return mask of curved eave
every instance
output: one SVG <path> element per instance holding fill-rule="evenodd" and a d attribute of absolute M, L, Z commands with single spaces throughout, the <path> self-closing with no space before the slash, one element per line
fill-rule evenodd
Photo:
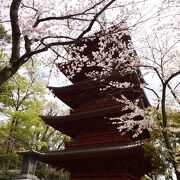
<path fill-rule="evenodd" d="M 82 107 L 83 104 L 91 103 L 100 100 L 98 99 L 103 99 L 103 97 L 105 97 L 109 99 L 109 98 L 113 96 L 110 93 L 112 92 L 108 92 L 112 89 L 108 89 L 105 91 L 99 91 L 100 87 L 95 87 L 98 89 L 92 88 L 89 84 L 86 88 L 74 87 L 64 88 L 66 89 L 56 88 L 50 87 L 50 88 L 54 94 L 56 96 L 67 105 L 73 109 L 79 108 Z M 150 106 L 150 103 L 143 89 L 142 89 L 138 87 L 136 88 L 130 88 L 122 89 L 118 89 L 117 94 L 115 94 L 115 97 L 119 97 L 121 92 L 121 95 L 129 96 L 133 93 L 133 98 L 140 98 L 142 99 L 143 107 L 146 108 Z M 104 99 L 105 102 L 105 98 Z"/>
<path fill-rule="evenodd" d="M 122 110 L 122 105 L 115 105 L 117 106 L 112 106 L 99 109 L 92 110 L 84 112 L 80 112 L 69 114 L 71 115 L 63 116 L 41 116 L 41 117 L 46 123 L 50 125 L 52 124 L 65 123 L 70 123 L 72 120 L 73 122 L 78 121 L 84 119 L 90 119 L 100 117 L 104 117 L 108 115 L 110 115 L 116 113 L 122 113 L 121 108 Z"/>
<path fill-rule="evenodd" d="M 121 72 L 117 72 L 119 73 L 114 73 L 110 76 L 109 76 L 95 80 L 89 80 L 83 81 L 76 83 L 74 83 L 74 84 L 62 87 L 52 87 L 48 86 L 48 87 L 50 90 L 54 90 L 54 89 L 61 93 L 63 92 L 67 92 L 67 93 L 79 88 L 87 88 L 89 86 L 95 86 L 101 84 L 103 84 L 105 82 L 107 83 L 111 81 L 117 81 L 121 83 L 126 82 L 137 84 L 140 84 L 140 78 L 139 80 L 138 76 L 136 72 L 129 74 L 122 75 Z"/>
<path fill-rule="evenodd" d="M 78 107 L 87 101 L 88 103 L 89 99 L 86 97 L 91 97 L 91 101 L 93 100 L 92 97 L 94 97 L 94 100 L 99 98 L 97 97 L 102 95 L 100 94 L 107 93 L 108 93 L 108 89 L 107 91 L 100 92 L 100 88 L 105 88 L 103 87 L 107 86 L 110 81 L 127 82 L 136 84 L 137 87 L 135 88 L 121 89 L 122 93 L 126 91 L 132 91 L 135 89 L 137 89 L 140 83 L 140 81 L 136 72 L 133 72 L 135 73 L 129 75 L 129 74 L 123 76 L 119 73 L 115 73 L 110 76 L 103 79 L 99 79 L 95 81 L 94 80 L 84 81 L 67 86 L 63 87 L 48 87 L 53 93 L 53 94 L 61 100 L 70 107 L 73 108 L 73 109 Z M 149 104 L 146 97 L 145 101 L 146 107 Z M 144 93 L 142 90 L 142 94 Z M 105 94 L 104 95 L 101 96 L 105 96 Z"/>
<path fill-rule="evenodd" d="M 44 155 L 38 157 L 38 160 L 42 162 L 46 163 L 58 168 L 65 168 L 66 170 L 70 170 L 72 174 L 77 172 L 76 170 L 81 173 L 83 173 L 82 171 L 77 168 L 82 168 L 88 171 L 89 166 L 99 165 L 104 167 L 108 166 L 112 166 L 116 169 L 114 173 L 125 172 L 123 171 L 128 169 L 127 168 L 133 172 L 138 176 L 140 177 L 149 172 L 152 170 L 151 161 L 151 157 L 148 156 L 147 157 L 143 148 L 143 143 L 139 142 L 141 143 L 135 143 L 127 145 L 124 145 L 120 144 L 104 146 L 105 147 L 82 148 L 74 150 L 68 150 L 48 152 L 44 152 Z M 124 164 L 122 168 L 122 166 L 118 166 L 118 164 L 122 164 L 120 163 Z M 102 169 L 101 173 L 105 173 Z"/>
<path fill-rule="evenodd" d="M 49 160 L 53 160 L 53 159 L 57 161 L 59 158 L 59 160 L 63 160 L 72 159 L 70 160 L 77 159 L 84 159 L 98 157 L 107 157 L 107 155 L 116 156 L 117 154 L 117 153 L 121 155 L 127 155 L 131 152 L 132 153 L 140 152 L 138 151 L 144 152 L 143 147 L 142 149 L 143 142 L 138 142 L 140 143 L 135 143 L 127 145 L 121 145 L 123 144 L 115 145 L 110 145 L 102 147 L 85 148 L 77 149 L 73 150 L 73 149 L 58 151 L 53 151 L 43 152 L 43 154 L 37 158 L 39 159 L 39 160 L 48 162 L 48 158 Z"/>
<path fill-rule="evenodd" d="M 83 112 L 73 113 L 67 116 L 41 116 L 44 122 L 57 130 L 67 135 L 72 137 L 76 136 L 80 133 L 79 128 L 81 129 L 81 128 L 85 129 L 90 127 L 88 126 L 91 126 L 96 123 L 101 124 L 105 127 L 107 123 L 110 123 L 109 127 L 110 126 L 112 126 L 110 121 L 107 121 L 109 120 L 104 118 L 104 117 L 108 117 L 118 115 L 121 113 L 121 109 L 122 109 L 120 105 L 117 106 L 109 107 L 108 107 L 100 109 Z M 86 125 L 83 124 L 86 123 Z M 98 123 L 97 121 L 98 118 Z"/>
<path fill-rule="evenodd" d="M 72 137 L 74 137 L 78 136 L 80 132 L 79 129 L 83 128 L 83 131 L 87 132 L 89 128 L 91 128 L 96 122 L 97 126 L 103 126 L 111 128 L 115 131 L 117 130 L 117 125 L 113 125 L 111 121 L 110 122 L 109 117 L 113 117 L 120 116 L 131 111 L 131 110 L 122 111 L 122 107 L 121 105 L 117 105 L 115 106 L 107 107 L 100 109 L 83 112 L 72 113 L 72 114 L 65 116 L 41 116 L 44 122 L 57 130 L 63 133 Z M 149 132 L 146 130 L 137 139 L 145 139 L 149 138 Z"/>

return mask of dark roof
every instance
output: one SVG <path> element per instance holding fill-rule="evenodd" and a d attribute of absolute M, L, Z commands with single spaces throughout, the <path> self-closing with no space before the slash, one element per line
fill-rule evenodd
<path fill-rule="evenodd" d="M 19 151 L 18 154 L 22 156 L 27 156 L 38 157 L 42 155 L 43 155 L 43 153 L 36 151 L 32 149 L 25 151 Z"/>
<path fill-rule="evenodd" d="M 122 112 L 122 105 L 117 105 L 115 106 L 111 106 L 103 108 L 101 108 L 93 110 L 82 112 L 73 113 L 69 115 L 63 116 L 41 116 L 41 117 L 44 121 L 50 125 L 55 126 L 53 125 L 58 126 L 58 124 L 64 123 L 71 124 L 69 123 L 80 121 L 85 119 L 86 121 L 91 120 L 94 118 L 101 117 L 103 117 L 104 119 L 105 116 L 114 114 L 119 113 L 117 114 L 122 113 L 122 114 L 129 111 L 127 110 Z"/>
<path fill-rule="evenodd" d="M 54 157 L 56 160 L 61 159 L 59 160 L 70 159 L 76 159 L 83 158 L 87 159 L 87 155 L 89 157 L 94 157 L 94 154 L 98 154 L 98 157 L 102 155 L 102 156 L 106 156 L 107 154 L 105 153 L 113 153 L 112 156 L 116 156 L 116 152 L 121 154 L 121 152 L 123 156 L 123 154 L 127 154 L 130 152 L 132 153 L 140 150 L 141 151 L 145 151 L 142 149 L 142 145 L 145 143 L 142 141 L 138 142 L 136 142 L 131 144 L 125 145 L 120 144 L 118 145 L 110 145 L 102 147 L 85 148 L 77 149 L 73 149 L 57 151 L 52 151 L 42 152 L 42 155 L 37 157 L 39 158 L 38 159 L 45 161 Z"/>
<path fill-rule="evenodd" d="M 140 92 L 132 95 L 135 97 L 139 95 L 144 95 L 143 96 L 144 103 L 146 108 L 150 105 L 146 96 L 145 95 L 144 91 L 140 88 L 140 80 L 137 73 L 135 72 L 134 72 L 130 74 L 126 74 L 122 75 L 121 73 L 115 73 L 110 76 L 96 80 L 97 81 L 93 80 L 84 81 L 67 86 L 63 87 L 48 87 L 54 94 L 57 97 L 70 107 L 74 109 L 85 103 L 92 102 L 93 100 L 97 100 L 108 95 L 113 96 L 112 92 L 112 88 L 107 89 L 103 91 L 99 90 L 102 88 L 109 85 L 109 82 L 113 81 L 120 82 L 126 82 L 133 83 L 136 85 L 132 88 L 128 88 L 116 89 L 116 92 L 121 92 L 121 94 L 129 92 L 134 92 L 138 90 Z"/>
<path fill-rule="evenodd" d="M 138 177 L 142 176 L 146 173 L 150 172 L 151 168 L 150 157 L 145 154 L 143 147 L 144 142 L 137 142 L 128 145 L 124 145 L 120 144 L 104 146 L 100 147 L 85 148 L 64 150 L 60 151 L 43 152 L 42 156 L 37 157 L 37 160 L 51 165 L 58 168 L 62 168 L 70 171 L 74 175 L 79 172 L 81 176 L 85 172 L 89 172 L 89 167 L 93 167 L 92 173 L 96 172 L 100 173 L 106 173 L 106 166 L 114 168 L 110 173 L 119 173 L 126 172 L 128 170 L 132 171 L 128 173 L 132 174 L 131 173 Z M 102 166 L 102 169 L 97 169 Z M 110 175 L 108 171 L 108 175 Z"/>
<path fill-rule="evenodd" d="M 120 114 L 120 109 L 121 111 L 122 107 L 121 105 L 115 105 L 117 106 L 112 106 L 99 109 L 82 112 L 73 113 L 69 115 L 63 116 L 41 116 L 44 122 L 56 129 L 70 136 L 75 133 L 73 133 L 77 128 L 81 128 L 81 126 L 84 126 L 84 122 L 86 122 L 86 128 L 88 128 L 88 124 L 92 124 L 97 123 L 100 122 L 106 125 L 108 120 L 105 120 L 104 117 Z M 98 118 L 98 122 L 97 122 L 97 118 Z M 111 123 L 110 121 L 109 119 L 109 123 Z M 76 125 L 76 126 L 73 125 L 77 124 Z"/>
<path fill-rule="evenodd" d="M 80 82 L 86 80 L 86 81 L 93 78 L 86 76 L 86 73 L 93 72 L 93 71 L 102 72 L 104 68 L 104 67 L 100 65 L 98 66 L 91 62 L 96 62 L 93 56 L 93 52 L 96 52 L 100 50 L 100 46 L 99 41 L 100 43 L 100 38 L 105 37 L 105 39 L 110 36 L 113 35 L 112 41 L 108 43 L 105 47 L 103 46 L 104 49 L 103 52 L 110 52 L 110 49 L 113 48 L 114 43 L 118 46 L 118 50 L 115 50 L 112 55 L 112 59 L 117 58 L 119 58 L 119 54 L 127 49 L 128 49 L 132 48 L 130 44 L 131 40 L 127 27 L 124 27 L 124 23 L 120 23 L 117 25 L 109 28 L 105 30 L 103 30 L 87 38 L 83 38 L 79 41 L 78 41 L 73 45 L 71 46 L 76 47 L 81 47 L 85 45 L 87 46 L 82 50 L 84 51 L 75 50 L 70 46 L 71 47 L 68 49 L 72 49 L 67 53 L 69 53 L 72 59 L 66 62 L 61 63 L 57 64 L 58 67 L 62 73 L 66 76 L 70 76 L 69 79 L 74 83 Z M 73 72 L 73 77 L 71 77 L 72 73 L 72 71 L 76 65 L 75 66 L 76 62 L 78 64 L 83 64 L 81 67 L 80 72 L 79 70 L 74 73 Z M 123 62 L 116 72 L 118 71 L 122 71 L 124 68 L 124 63 L 128 66 L 129 62 L 128 60 L 126 63 Z M 114 64 L 112 63 L 111 73 L 115 71 L 117 63 L 113 60 Z M 132 55 L 137 56 L 136 51 L 129 53 L 129 57 L 134 56 Z M 81 60 L 76 60 L 76 53 L 80 54 Z M 117 45 L 121 42 L 126 46 L 120 47 Z M 88 60 L 85 62 L 82 59 L 83 56 L 86 56 Z M 115 37 L 118 41 L 118 44 L 114 39 Z M 104 62 L 104 59 L 102 58 L 101 62 Z M 116 36 L 115 33 L 120 33 Z M 86 63 L 90 63 L 91 65 L 90 66 Z"/>
<path fill-rule="evenodd" d="M 80 112 L 76 112 L 69 115 L 63 116 L 41 116 L 41 117 L 45 123 L 62 132 L 63 133 L 72 137 L 76 137 L 82 134 L 83 133 L 87 134 L 91 128 L 92 128 L 95 124 L 97 128 L 96 131 L 98 132 L 103 130 L 97 127 L 105 128 L 107 132 L 107 130 L 116 132 L 121 136 L 117 129 L 117 125 L 115 124 L 108 118 L 113 117 L 121 116 L 122 114 L 130 112 L 132 110 L 126 110 L 122 111 L 122 105 L 113 105 L 115 106 L 110 106 L 102 108 L 86 111 Z M 149 138 L 149 132 L 144 130 L 140 137 L 140 134 L 137 139 L 145 139 Z M 141 117 L 137 117 L 137 121 L 139 119 L 140 121 Z"/>

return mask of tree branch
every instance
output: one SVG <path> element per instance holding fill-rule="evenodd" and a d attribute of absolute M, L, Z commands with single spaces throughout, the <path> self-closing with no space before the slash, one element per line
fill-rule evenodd
<path fill-rule="evenodd" d="M 22 0 L 13 0 L 11 4 L 10 11 L 10 16 L 12 32 L 12 51 L 11 55 L 10 62 L 13 62 L 17 60 L 18 58 L 19 60 L 20 54 L 20 35 L 21 35 L 19 26 L 18 21 L 18 13 L 21 1 Z"/>
<path fill-rule="evenodd" d="M 168 82 L 167 86 L 171 92 L 171 93 L 178 104 L 180 105 L 180 100 L 176 94 L 173 90 L 169 83 Z"/>
<path fill-rule="evenodd" d="M 16 73 L 21 66 L 25 63 L 34 55 L 48 50 L 49 47 L 44 47 L 38 50 L 36 50 L 32 52 L 26 53 L 19 58 L 14 61 L 10 62 L 10 64 L 5 66 L 0 72 L 0 86 Z"/>
<path fill-rule="evenodd" d="M 114 2 L 116 1 L 114 0 L 112 0 L 106 5 L 97 13 L 96 14 L 93 19 L 90 23 L 88 27 L 81 33 L 77 39 L 79 40 L 80 39 L 88 32 L 90 31 L 97 18 L 102 14 L 105 10 L 106 9 Z"/>
<path fill-rule="evenodd" d="M 144 88 L 149 90 L 153 92 L 156 96 L 158 100 L 157 106 L 156 109 L 158 110 L 159 109 L 160 99 L 159 95 L 157 94 L 155 90 L 146 86 L 144 86 Z"/>
<path fill-rule="evenodd" d="M 18 12 L 21 1 L 22 0 L 13 0 L 11 7 L 10 14 L 11 12 L 12 35 L 12 51 L 11 58 L 8 65 L 5 66 L 0 72 L 0 86 L 17 72 L 20 67 L 30 59 L 33 55 L 38 54 L 42 52 L 47 51 L 50 47 L 59 45 L 63 46 L 72 44 L 80 40 L 84 35 L 90 31 L 96 20 L 102 13 L 108 7 L 116 0 L 112 0 L 108 3 L 97 13 L 96 13 L 94 17 L 87 28 L 75 39 L 68 38 L 71 40 L 67 41 L 62 41 L 54 42 L 47 44 L 46 45 L 43 41 L 46 39 L 42 39 L 41 42 L 45 47 L 32 51 L 31 50 L 30 45 L 30 40 L 25 37 L 25 43 L 26 53 L 20 57 L 20 29 L 18 23 Z M 92 9 L 96 6 L 102 3 L 105 0 L 103 0 L 98 3 L 94 5 L 90 8 L 84 11 L 83 13 L 85 13 Z M 69 17 L 72 16 L 73 15 L 69 15 Z M 66 16 L 62 17 L 60 18 L 66 18 L 64 17 Z M 65 17 L 68 18 L 68 16 Z"/>
<path fill-rule="evenodd" d="M 164 83 L 166 85 L 175 77 L 180 74 L 180 70 L 172 74 L 171 75 Z"/>
<path fill-rule="evenodd" d="M 92 14 L 94 13 L 89 13 L 87 12 L 93 9 L 97 6 L 101 4 L 101 3 L 105 1 L 106 0 L 101 0 L 101 1 L 97 3 L 91 7 L 82 12 L 68 15 L 63 16 L 59 17 L 52 17 L 40 18 L 38 17 L 34 25 L 33 26 L 33 27 L 37 27 L 39 23 L 46 21 L 55 20 L 62 20 L 71 19 L 77 16 L 84 15 Z"/>

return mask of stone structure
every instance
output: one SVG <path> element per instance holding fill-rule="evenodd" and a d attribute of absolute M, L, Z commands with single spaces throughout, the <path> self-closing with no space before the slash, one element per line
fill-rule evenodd
<path fill-rule="evenodd" d="M 16 175 L 12 180 L 40 180 L 35 176 L 36 164 L 36 160 L 37 156 L 42 155 L 42 153 L 37 152 L 33 150 L 28 150 L 30 151 L 19 152 L 20 155 L 23 156 L 23 161 L 22 168 L 20 174 Z"/>

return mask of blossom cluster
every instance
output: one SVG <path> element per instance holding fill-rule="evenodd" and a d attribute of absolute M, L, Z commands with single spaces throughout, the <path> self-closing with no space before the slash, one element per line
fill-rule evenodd
<path fill-rule="evenodd" d="M 130 36 L 129 35 L 128 29 L 123 26 L 121 21 L 121 23 L 113 27 L 107 29 L 96 34 L 90 38 L 86 39 L 86 38 L 82 40 L 82 42 L 72 45 L 69 49 L 71 60 L 61 65 L 64 73 L 70 80 L 79 73 L 86 67 L 86 71 L 85 74 L 88 78 L 95 79 L 110 75 L 113 72 L 123 71 L 130 72 L 134 71 L 133 67 L 139 63 L 136 53 L 133 48 Z"/>
<path fill-rule="evenodd" d="M 142 109 L 139 105 L 139 99 L 138 99 L 134 102 L 131 101 L 126 97 L 122 95 L 120 98 L 115 98 L 117 102 L 123 104 L 122 113 L 123 111 L 125 112 L 123 115 L 115 117 L 110 118 L 111 121 L 112 119 L 113 124 L 116 124 L 119 131 L 123 133 L 130 132 L 130 130 L 133 134 L 134 139 L 136 137 L 143 132 L 144 129 L 151 131 L 153 126 L 153 124 L 151 118 L 150 118 L 148 109 Z M 128 112 L 127 114 L 126 110 L 130 110 L 129 114 Z"/>

